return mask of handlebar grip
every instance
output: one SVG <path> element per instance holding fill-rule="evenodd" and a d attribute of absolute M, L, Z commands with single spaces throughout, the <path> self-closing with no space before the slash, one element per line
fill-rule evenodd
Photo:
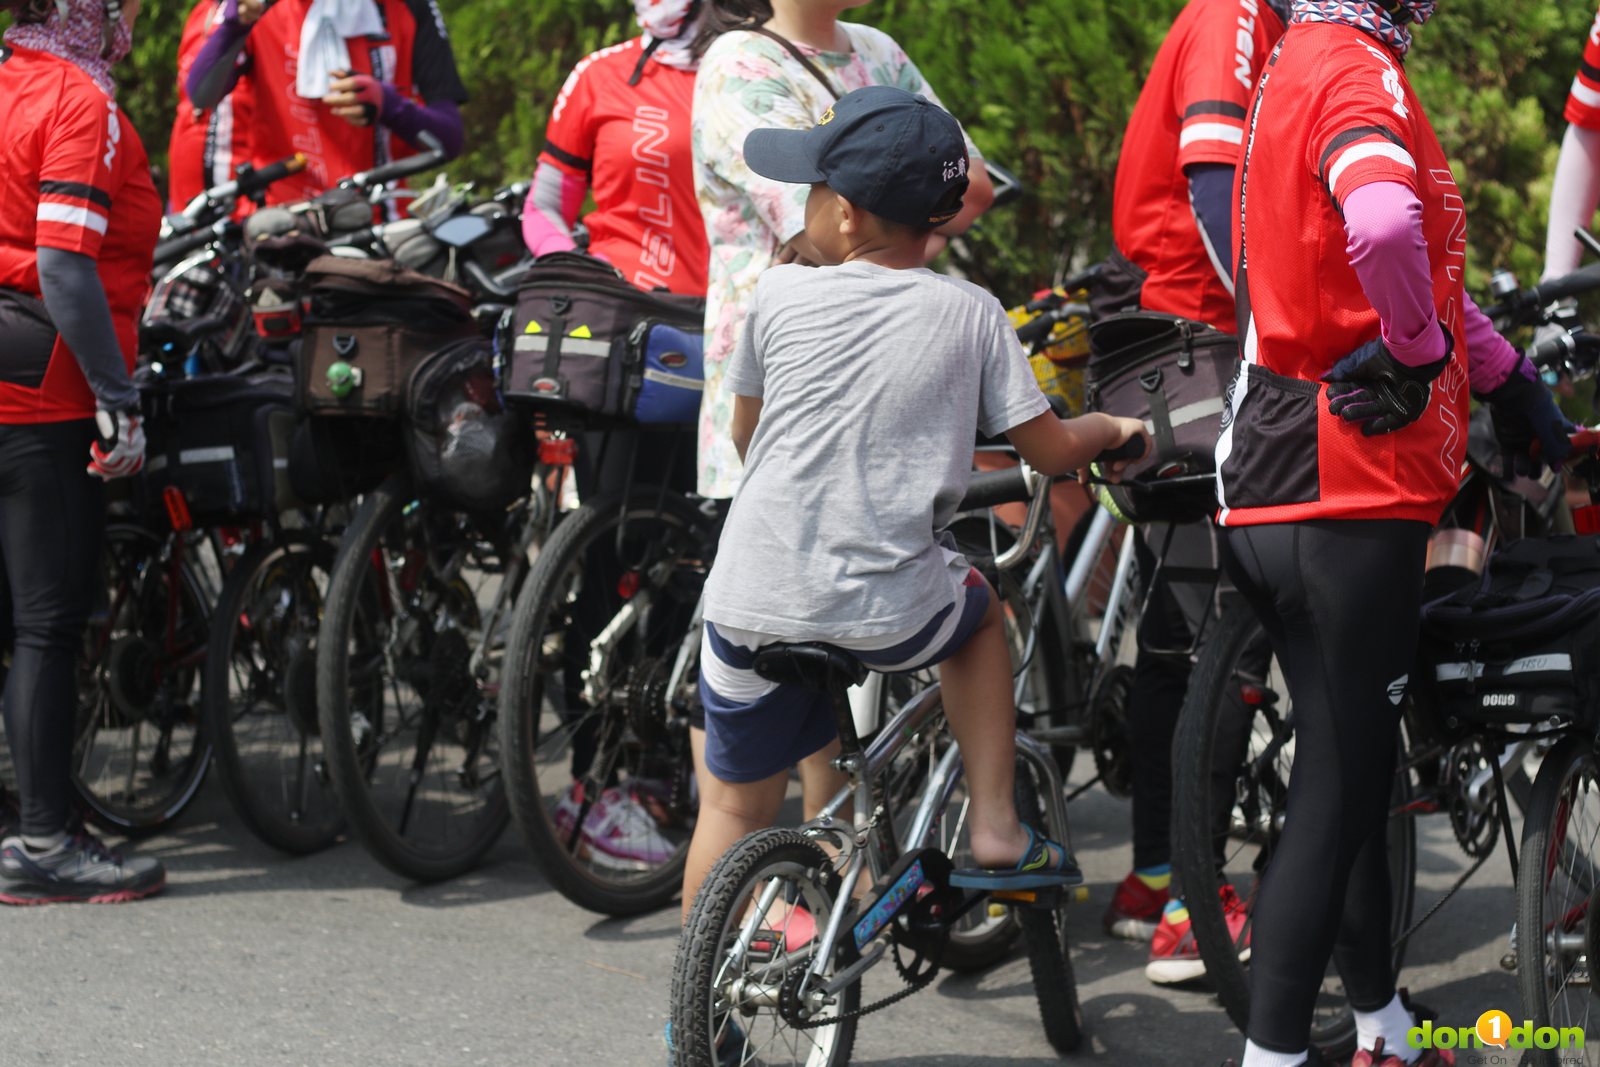
<path fill-rule="evenodd" d="M 428 151 L 353 175 L 348 181 L 361 188 L 370 188 L 433 168 L 446 162 L 446 153 L 437 138 L 426 130 L 417 135 Z"/>
<path fill-rule="evenodd" d="M 170 239 L 157 245 L 154 251 L 152 263 L 157 266 L 169 263 L 216 240 L 219 236 L 214 226 L 208 226 L 180 237 Z"/>
<path fill-rule="evenodd" d="M 247 176 L 239 181 L 239 194 L 248 195 L 268 187 L 274 183 L 304 170 L 307 164 L 306 155 L 297 152 L 294 156 L 279 160 L 252 172 Z"/>
<path fill-rule="evenodd" d="M 1133 436 L 1121 445 L 1104 451 L 1097 456 L 1095 462 L 1100 463 L 1109 463 L 1124 460 L 1136 460 L 1144 458 L 1147 448 L 1144 436 Z"/>
<path fill-rule="evenodd" d="M 1537 286 L 1530 291 L 1535 304 L 1541 307 L 1558 300 L 1588 292 L 1600 288 L 1600 263 L 1595 263 L 1568 274 Z"/>
<path fill-rule="evenodd" d="M 959 506 L 958 511 L 978 510 L 1003 504 L 1027 501 L 1032 496 L 1021 465 L 1001 470 L 974 473 L 970 479 L 968 489 Z"/>

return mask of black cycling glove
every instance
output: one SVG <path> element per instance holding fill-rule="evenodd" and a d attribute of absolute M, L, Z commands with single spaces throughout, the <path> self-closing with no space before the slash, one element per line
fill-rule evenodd
<path fill-rule="evenodd" d="M 1446 341 L 1445 355 L 1437 361 L 1414 367 L 1406 365 L 1395 358 L 1379 338 L 1364 344 L 1341 360 L 1321 378 L 1328 384 L 1329 411 L 1347 422 L 1360 423 L 1365 437 L 1396 431 L 1419 419 L 1426 410 L 1431 396 L 1431 382 L 1441 374 L 1452 358 L 1454 339 L 1441 325 Z"/>
<path fill-rule="evenodd" d="M 1536 477 L 1543 462 L 1557 468 L 1571 451 L 1570 436 L 1577 428 L 1561 413 L 1548 389 L 1529 373 L 1534 370 L 1524 356 L 1522 363 L 1514 369 L 1503 384 L 1481 396 L 1489 405 L 1496 438 L 1512 455 L 1514 471 Z M 1537 459 L 1533 458 L 1531 447 L 1534 441 L 1539 441 L 1540 451 Z"/>

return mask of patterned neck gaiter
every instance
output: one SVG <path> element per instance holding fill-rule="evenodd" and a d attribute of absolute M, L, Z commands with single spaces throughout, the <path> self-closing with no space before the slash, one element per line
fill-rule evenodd
<path fill-rule="evenodd" d="M 1411 35 L 1406 26 L 1425 22 L 1433 15 L 1438 0 L 1390 0 L 1391 9 L 1385 9 L 1375 0 L 1294 0 L 1290 23 L 1330 23 L 1350 26 L 1363 31 L 1396 50 L 1403 57 L 1411 47 Z"/>

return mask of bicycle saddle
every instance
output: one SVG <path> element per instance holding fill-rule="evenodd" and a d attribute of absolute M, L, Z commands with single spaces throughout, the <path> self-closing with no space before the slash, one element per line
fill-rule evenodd
<path fill-rule="evenodd" d="M 753 665 L 755 672 L 764 679 L 779 684 L 799 683 L 825 694 L 841 694 L 846 687 L 863 683 L 870 669 L 858 658 L 848 651 L 822 643 L 778 643 L 763 647 L 756 653 Z"/>

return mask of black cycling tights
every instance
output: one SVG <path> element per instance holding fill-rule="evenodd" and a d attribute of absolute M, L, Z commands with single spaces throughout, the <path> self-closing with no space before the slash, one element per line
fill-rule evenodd
<path fill-rule="evenodd" d="M 86 473 L 90 444 L 97 436 L 92 419 L 27 425 L 0 424 L 0 548 L 10 589 L 15 648 L 4 691 L 4 723 L 18 779 L 23 833 L 47 837 L 67 827 L 71 814 L 71 757 L 77 702 L 76 667 L 91 606 L 105 524 L 105 491 L 102 481 Z"/>
<path fill-rule="evenodd" d="M 1296 749 L 1288 797 L 1286 827 L 1262 882 L 1253 912 L 1249 1038 L 1265 1049 L 1292 1054 L 1306 1050 L 1314 1005 L 1331 952 L 1353 1008 L 1375 1012 L 1395 996 L 1390 949 L 1390 883 L 1384 846 L 1400 701 L 1416 648 L 1428 525 L 1410 520 L 1328 520 L 1231 528 L 1235 583 L 1260 616 L 1286 676 L 1293 704 Z"/>

